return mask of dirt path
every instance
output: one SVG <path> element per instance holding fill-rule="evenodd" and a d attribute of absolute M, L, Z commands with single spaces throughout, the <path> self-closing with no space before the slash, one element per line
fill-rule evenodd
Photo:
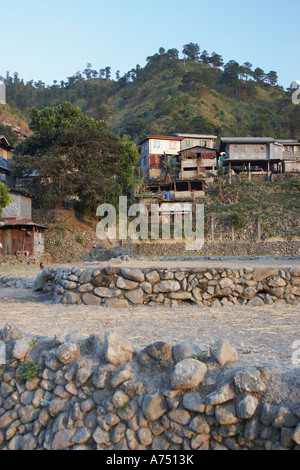
<path fill-rule="evenodd" d="M 99 262 L 83 263 L 85 267 L 89 266 L 93 267 L 98 266 L 108 266 L 149 267 L 187 267 L 229 267 L 240 268 L 247 267 L 251 268 L 260 267 L 276 267 L 281 268 L 296 267 L 300 267 L 300 256 L 268 257 L 232 257 L 206 257 L 196 258 L 192 257 L 178 258 L 169 258 L 132 259 L 129 261 L 114 260 Z M 20 264 L 16 265 L 0 265 L 0 276 L 22 277 L 35 278 L 41 271 L 39 265 L 25 265 Z M 63 266 L 73 266 L 73 264 L 63 264 Z M 52 264 L 48 266 L 59 266 L 56 264 Z"/>
<path fill-rule="evenodd" d="M 177 258 L 168 258 L 132 259 L 129 261 L 112 260 L 98 263 L 96 262 L 86 263 L 82 266 L 89 266 L 93 267 L 98 266 L 120 266 L 145 268 L 149 267 L 172 268 L 178 268 L 205 267 L 214 268 L 218 267 L 222 268 L 244 268 L 275 267 L 279 268 L 300 267 L 300 257 L 292 256 L 287 256 L 283 257 L 218 257 L 209 257 L 195 258 L 191 257 Z"/>
<path fill-rule="evenodd" d="M 240 362 L 259 365 L 268 364 L 292 366 L 292 355 L 296 351 L 292 344 L 300 339 L 300 305 L 294 306 L 278 303 L 272 306 L 256 307 L 235 306 L 218 308 L 186 306 L 173 308 L 161 307 L 156 308 L 144 307 L 125 309 L 112 309 L 82 305 L 72 306 L 53 304 L 49 296 L 23 289 L 1 288 L 0 293 L 0 330 L 8 322 L 12 322 L 31 339 L 37 336 L 53 336 L 64 333 L 80 337 L 86 337 L 93 333 L 103 337 L 106 330 L 113 330 L 130 340 L 136 348 L 141 348 L 155 341 L 166 341 L 171 346 L 184 341 L 197 343 L 206 354 L 215 340 L 227 338 L 231 345 L 237 348 Z"/>
<path fill-rule="evenodd" d="M 234 306 L 218 308 L 187 306 L 173 308 L 161 307 L 142 307 L 126 309 L 112 309 L 81 305 L 76 306 L 56 304 L 52 302 L 51 296 L 33 292 L 29 289 L 0 288 L 0 329 L 8 322 L 12 322 L 31 338 L 38 336 L 54 336 L 60 333 L 86 337 L 93 333 L 103 337 L 106 330 L 113 330 L 129 339 L 136 348 L 141 348 L 155 341 L 166 341 L 172 346 L 180 342 L 192 342 L 198 344 L 204 352 L 208 352 L 214 341 L 220 339 L 227 339 L 231 345 L 237 348 L 240 362 L 259 365 L 268 364 L 293 366 L 292 355 L 296 353 L 295 342 L 300 342 L 300 305 L 294 306 L 279 302 L 271 306 L 257 307 Z M 193 259 L 189 258 L 181 259 L 148 259 L 124 261 L 113 260 L 97 264 L 101 266 L 164 267 L 249 267 L 276 267 L 280 268 L 300 266 L 300 257 L 286 257 L 277 258 L 259 257 L 226 257 Z M 39 266 L 32 265 L 0 266 L 0 275 L 28 278 L 34 278 L 40 271 Z M 92 268 L 98 263 L 90 263 Z"/>

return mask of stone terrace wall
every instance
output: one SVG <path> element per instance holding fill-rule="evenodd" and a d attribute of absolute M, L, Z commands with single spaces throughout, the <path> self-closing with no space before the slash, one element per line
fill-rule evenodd
<path fill-rule="evenodd" d="M 46 268 L 37 277 L 33 286 L 34 290 L 47 290 L 53 292 L 54 299 L 65 304 L 74 304 L 83 303 L 89 305 L 96 305 L 116 308 L 143 305 L 157 306 L 160 304 L 173 306 L 183 303 L 192 303 L 200 305 L 219 307 L 236 304 L 258 306 L 275 302 L 282 301 L 295 305 L 298 303 L 300 295 L 300 268 L 287 268 L 283 269 L 271 268 L 243 268 L 239 269 L 227 268 L 142 268 L 144 269 L 109 267 L 102 268 L 92 267 L 75 266 L 70 268 L 64 267 Z"/>
<path fill-rule="evenodd" d="M 210 241 L 205 243 L 202 249 L 197 251 L 190 250 L 186 252 L 186 246 L 184 242 L 164 243 L 133 243 L 132 249 L 132 253 L 145 257 L 150 256 L 163 257 L 182 257 L 183 254 L 193 257 L 209 256 L 271 256 L 296 256 L 300 254 L 300 241 L 249 241 L 237 240 L 237 235 L 232 242 L 232 228 L 227 234 L 227 238 L 220 242 L 221 238 L 219 231 L 215 236 L 215 240 L 220 240 L 214 242 Z M 251 239 L 248 231 L 244 238 Z"/>
<path fill-rule="evenodd" d="M 6 323 L 1 333 L 0 352 L 6 355 L 6 364 L 0 367 L 0 450 L 96 450 L 216 450 L 263 449 L 285 450 L 300 449 L 300 397 L 299 393 L 300 369 L 296 367 L 279 376 L 267 367 L 261 368 L 241 366 L 238 362 L 237 352 L 224 340 L 211 345 L 210 354 L 205 356 L 197 345 L 188 343 L 179 343 L 172 348 L 162 341 L 151 344 L 141 350 L 137 350 L 126 339 L 111 332 L 106 332 L 104 340 L 95 335 L 80 340 L 62 335 L 52 338 L 40 338 L 29 341 L 13 324 Z"/>
<path fill-rule="evenodd" d="M 16 277 L 8 275 L 4 276 L 0 275 L 0 288 L 11 288 L 9 287 L 16 288 L 23 288 L 27 289 L 28 288 L 32 288 L 34 283 L 34 279 L 28 278 L 24 278 Z"/>

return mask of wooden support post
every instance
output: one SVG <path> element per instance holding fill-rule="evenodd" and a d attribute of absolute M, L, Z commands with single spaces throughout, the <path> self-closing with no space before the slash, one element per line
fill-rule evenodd
<path fill-rule="evenodd" d="M 251 181 L 251 164 L 249 161 L 248 166 L 248 180 Z"/>
<path fill-rule="evenodd" d="M 214 230 L 215 226 L 214 221 L 214 216 L 211 216 L 211 242 L 214 242 Z"/>
<path fill-rule="evenodd" d="M 260 242 L 261 240 L 261 221 L 259 217 L 257 219 L 257 241 Z"/>

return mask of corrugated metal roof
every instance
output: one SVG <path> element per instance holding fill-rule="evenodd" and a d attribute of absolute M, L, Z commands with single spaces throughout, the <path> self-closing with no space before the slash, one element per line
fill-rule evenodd
<path fill-rule="evenodd" d="M 0 135 L 0 139 L 1 143 L 4 143 L 4 146 L 10 150 L 14 148 L 9 144 L 9 143 L 5 136 L 4 135 Z"/>
<path fill-rule="evenodd" d="M 246 164 L 251 163 L 252 166 L 257 166 L 262 163 L 266 163 L 268 162 L 273 163 L 282 162 L 282 158 L 275 158 L 266 159 L 268 158 L 256 159 L 252 159 L 249 157 L 242 159 L 230 158 L 226 158 L 225 162 L 231 162 L 237 165 L 242 164 Z"/>
<path fill-rule="evenodd" d="M 10 190 L 10 194 L 15 194 L 24 196 L 30 198 L 35 198 L 37 197 L 32 194 L 22 189 L 15 188 L 11 188 Z"/>
<path fill-rule="evenodd" d="M 179 141 L 183 140 L 183 138 L 174 136 L 170 136 L 156 135 L 147 135 L 143 137 L 137 144 L 138 145 L 145 141 L 145 140 L 150 139 L 168 140 L 172 140 Z"/>
<path fill-rule="evenodd" d="M 300 145 L 300 142 L 296 141 L 298 140 L 282 140 L 277 139 L 276 141 L 280 143 L 290 145 L 288 144 L 292 145 L 290 144 L 296 144 Z"/>
<path fill-rule="evenodd" d="M 24 219 L 10 218 L 3 218 L 3 222 L 0 221 L 0 228 L 19 227 L 37 227 L 41 228 L 48 229 L 48 227 L 35 223 L 32 220 L 23 218 Z"/>
<path fill-rule="evenodd" d="M 223 137 L 222 139 L 221 137 L 221 142 L 228 143 L 266 143 L 275 142 L 275 139 L 271 137 Z"/>
<path fill-rule="evenodd" d="M 175 133 L 172 135 L 186 138 L 197 138 L 201 139 L 206 138 L 215 139 L 218 137 L 214 135 L 198 134 L 189 134 L 179 133 Z"/>
<path fill-rule="evenodd" d="M 192 151 L 196 149 L 205 149 L 207 153 L 208 152 L 215 153 L 217 152 L 217 149 L 213 149 L 208 147 L 203 147 L 199 145 L 197 146 L 190 147 L 180 151 L 181 152 L 177 152 L 180 154 L 185 153 L 189 153 L 187 152 Z"/>

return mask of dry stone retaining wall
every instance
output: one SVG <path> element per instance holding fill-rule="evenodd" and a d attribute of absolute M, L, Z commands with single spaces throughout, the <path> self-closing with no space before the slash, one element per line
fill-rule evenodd
<path fill-rule="evenodd" d="M 1 366 L 0 383 L 0 450 L 90 450 L 197 450 L 282 449 L 291 450 L 300 448 L 300 398 L 299 394 L 300 370 L 296 367 L 279 378 L 267 367 L 262 368 L 239 366 L 237 352 L 225 341 L 218 341 L 211 346 L 210 354 L 205 356 L 197 345 L 189 343 L 179 343 L 172 348 L 161 340 L 138 350 L 124 338 L 112 332 L 106 332 L 103 341 L 96 335 L 80 340 L 62 335 L 51 338 L 39 338 L 30 341 L 12 324 L 6 323 L 1 333 L 0 349 L 6 353 L 6 364 Z"/>
<path fill-rule="evenodd" d="M 0 287 L 3 288 L 31 288 L 33 287 L 34 279 L 28 278 L 23 278 L 12 276 L 1 276 L 0 274 Z"/>
<path fill-rule="evenodd" d="M 205 243 L 201 250 L 195 251 L 189 249 L 188 255 L 192 257 L 211 256 L 256 256 L 299 256 L 300 252 L 300 241 L 259 241 L 251 239 L 251 234 L 247 229 L 247 233 L 243 235 L 245 241 L 237 240 L 237 234 L 232 241 L 232 232 L 227 232 L 227 236 L 223 237 L 218 231 L 215 236 L 215 242 L 211 241 Z M 187 254 L 185 242 L 161 243 L 146 243 L 133 243 L 132 252 L 135 255 L 139 255 L 142 257 L 152 256 L 161 257 L 181 257 L 183 253 Z"/>
<path fill-rule="evenodd" d="M 80 303 L 110 307 L 120 307 L 139 306 L 145 304 L 152 306 L 157 306 L 161 304 L 173 306 L 184 303 L 192 303 L 200 305 L 218 307 L 224 305 L 228 306 L 236 304 L 258 306 L 280 301 L 295 305 L 298 303 L 300 295 L 300 268 L 242 268 L 238 269 L 230 268 L 139 268 L 82 266 L 45 268 L 36 278 L 33 286 L 34 290 L 52 291 L 54 300 L 66 304 L 76 304 Z"/>

